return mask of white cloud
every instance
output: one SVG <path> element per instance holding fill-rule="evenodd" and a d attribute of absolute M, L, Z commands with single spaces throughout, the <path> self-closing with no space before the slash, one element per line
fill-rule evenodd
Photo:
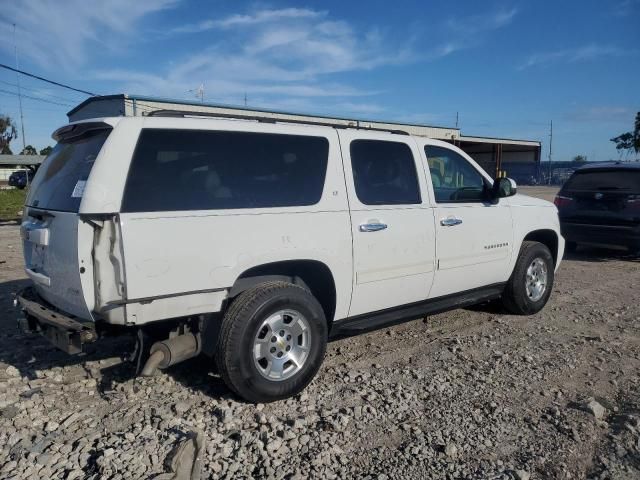
<path fill-rule="evenodd" d="M 284 80 L 309 78 L 325 74 L 370 69 L 386 65 L 396 65 L 416 60 L 411 48 L 411 39 L 399 44 L 391 44 L 375 27 L 358 33 L 348 22 L 330 19 L 328 12 L 308 9 L 287 8 L 276 10 L 261 10 L 248 14 L 236 14 L 220 19 L 206 20 L 198 24 L 180 27 L 173 32 L 201 32 L 205 30 L 224 30 L 224 46 L 221 41 L 209 47 L 204 55 L 197 55 L 198 60 L 189 59 L 187 63 L 191 65 L 198 61 L 202 67 L 207 63 L 224 63 L 226 74 L 230 69 L 232 74 L 240 67 L 243 73 L 271 77 L 273 73 Z M 203 59 L 215 56 L 224 60 Z M 252 72 L 245 72 L 243 66 L 251 68 Z"/>
<path fill-rule="evenodd" d="M 576 109 L 566 115 L 566 119 L 575 121 L 584 122 L 615 123 L 623 123 L 631 125 L 634 117 L 635 113 L 631 108 L 618 106 L 590 106 Z"/>
<path fill-rule="evenodd" d="M 479 15 L 473 15 L 465 17 L 457 17 L 448 20 L 447 25 L 454 31 L 465 37 L 476 34 L 480 32 L 498 29 L 506 26 L 512 22 L 518 12 L 517 8 L 512 8 L 507 10 L 499 10 Z"/>
<path fill-rule="evenodd" d="M 423 55 L 426 60 L 433 60 L 447 56 L 459 51 L 477 46 L 489 32 L 503 28 L 512 23 L 518 12 L 516 8 L 505 10 L 499 10 L 479 15 L 461 16 L 451 18 L 445 22 L 445 31 L 443 35 L 448 39 L 430 49 Z"/>
<path fill-rule="evenodd" d="M 630 53 L 616 46 L 608 45 L 589 44 L 581 47 L 532 54 L 517 68 L 521 70 L 535 66 L 546 66 L 555 63 L 562 62 L 571 63 L 589 61 L 602 57 L 619 57 Z"/>
<path fill-rule="evenodd" d="M 612 7 L 612 15 L 619 17 L 626 17 L 632 15 L 637 8 L 640 8 L 640 0 L 622 0 L 615 3 Z"/>
<path fill-rule="evenodd" d="M 59 68 L 71 70 L 84 64 L 88 57 L 90 48 L 99 45 L 102 49 L 114 50 L 128 39 L 138 21 L 149 14 L 167 8 L 173 4 L 175 0 L 112 0 L 104 1 L 68 0 L 63 3 L 43 0 L 25 0 L 4 3 L 2 14 L 4 20 L 0 20 L 0 30 L 5 32 L 5 41 L 0 42 L 0 49 L 13 55 L 13 42 L 8 40 L 7 34 L 13 31 L 12 23 L 16 23 L 16 36 L 20 56 L 36 63 L 45 68 Z"/>
<path fill-rule="evenodd" d="M 64 7 L 46 0 L 27 0 L 8 4 L 2 16 L 18 23 L 18 39 L 21 55 L 50 71 L 61 68 L 69 72 L 80 71 L 96 80 L 110 81 L 112 90 L 180 98 L 191 96 L 188 92 L 203 83 L 205 87 L 205 100 L 238 104 L 247 93 L 250 103 L 267 106 L 290 105 L 317 111 L 333 108 L 346 112 L 372 115 L 385 110 L 377 103 L 357 99 L 380 94 L 377 90 L 359 88 L 343 81 L 344 74 L 434 60 L 478 44 L 486 33 L 509 24 L 518 12 L 514 9 L 497 11 L 483 15 L 456 19 L 442 25 L 438 35 L 443 41 L 434 44 L 430 36 L 403 32 L 399 35 L 374 27 L 358 27 L 323 10 L 307 8 L 288 8 L 272 9 L 261 7 L 223 17 L 204 19 L 198 23 L 180 26 L 169 32 L 172 40 L 198 40 L 198 52 L 172 58 L 147 70 L 132 70 L 108 67 L 98 68 L 90 66 L 109 64 L 100 58 L 100 52 L 125 52 L 124 47 L 143 36 L 134 36 L 145 24 L 141 21 L 155 12 L 171 7 L 180 0 L 112 0 L 105 2 L 85 0 L 68 0 Z M 12 50 L 12 43 L 4 42 L 0 49 Z M 0 26 L 10 32 L 10 26 L 0 20 Z"/>
<path fill-rule="evenodd" d="M 380 92 L 355 87 L 331 80 L 333 75 L 407 63 L 415 60 L 410 40 L 395 44 L 374 27 L 360 32 L 347 22 L 331 18 L 327 12 L 305 9 L 285 9 L 281 10 L 261 10 L 253 13 L 231 16 L 217 20 L 208 20 L 196 26 L 181 27 L 184 32 L 199 29 L 224 29 L 224 35 L 203 35 L 201 42 L 204 46 L 200 52 L 179 59 L 151 74 L 143 72 L 117 70 L 102 70 L 93 73 L 97 79 L 115 81 L 127 92 L 179 97 L 184 98 L 189 90 L 203 83 L 205 87 L 205 98 L 217 102 L 237 103 L 247 93 L 252 103 L 259 101 L 266 103 L 281 102 L 283 98 L 316 98 L 318 110 L 325 102 L 317 99 L 341 98 L 348 99 L 372 95 Z M 343 111 L 370 113 L 379 112 L 381 107 L 368 103 L 340 103 Z"/>
<path fill-rule="evenodd" d="M 334 113 L 340 113 L 366 116 L 385 112 L 384 107 L 373 101 L 359 102 L 358 98 L 375 96 L 382 92 L 352 86 L 339 79 L 346 73 L 360 72 L 424 61 L 432 61 L 462 49 L 477 45 L 486 33 L 509 24 L 517 14 L 516 9 L 498 11 L 475 17 L 461 18 L 443 25 L 438 37 L 444 39 L 440 45 L 418 34 L 393 35 L 376 27 L 360 28 L 325 11 L 304 8 L 266 9 L 262 8 L 182 26 L 170 32 L 174 38 L 197 38 L 201 47 L 199 52 L 175 60 L 169 65 L 161 66 L 152 74 L 134 71 L 106 70 L 94 72 L 97 79 L 115 81 L 125 92 L 182 98 L 192 96 L 188 92 L 202 83 L 205 87 L 205 101 L 238 104 L 248 95 L 250 105 L 263 107 L 322 112 L 334 108 Z M 425 48 L 419 45 L 422 41 L 427 42 Z"/>
<path fill-rule="evenodd" d="M 261 10 L 251 14 L 237 14 L 221 19 L 210 19 L 194 24 L 190 24 L 175 28 L 170 32 L 175 33 L 196 33 L 216 29 L 221 29 L 245 26 L 251 26 L 286 19 L 305 19 L 322 17 L 326 15 L 326 12 L 307 9 L 293 8 L 286 8 L 275 10 Z"/>

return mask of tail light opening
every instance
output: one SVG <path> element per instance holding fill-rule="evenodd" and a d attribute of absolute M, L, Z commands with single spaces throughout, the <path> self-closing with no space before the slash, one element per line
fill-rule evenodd
<path fill-rule="evenodd" d="M 566 207 L 570 205 L 573 201 L 573 198 L 571 197 L 564 196 L 560 195 L 556 195 L 555 199 L 554 200 L 554 204 L 559 208 Z"/>
<path fill-rule="evenodd" d="M 627 199 L 627 203 L 628 207 L 633 209 L 634 210 L 640 210 L 640 195 L 629 195 Z"/>

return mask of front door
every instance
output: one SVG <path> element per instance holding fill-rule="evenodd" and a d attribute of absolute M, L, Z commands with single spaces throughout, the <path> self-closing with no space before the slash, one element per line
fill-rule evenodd
<path fill-rule="evenodd" d="M 410 137 L 404 139 L 392 134 L 348 131 L 339 131 L 350 207 L 353 239 L 354 281 L 352 299 L 348 315 L 352 316 L 424 300 L 428 297 L 433 278 L 435 262 L 435 238 L 433 213 L 426 194 L 426 175 L 416 167 L 416 159 L 420 158 L 415 144 Z"/>
<path fill-rule="evenodd" d="M 513 233 L 511 213 L 507 200 L 492 202 L 487 200 L 486 190 L 489 186 L 489 179 L 481 173 L 479 166 L 460 152 L 446 146 L 424 144 L 422 152 L 425 156 L 425 171 L 429 172 L 430 181 L 432 186 L 437 239 L 436 252 L 437 257 L 435 278 L 430 297 L 434 298 L 506 281 L 510 274 L 508 270 L 513 248 Z"/>

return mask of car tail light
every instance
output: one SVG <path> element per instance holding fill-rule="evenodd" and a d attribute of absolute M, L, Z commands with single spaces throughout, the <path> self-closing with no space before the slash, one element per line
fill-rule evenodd
<path fill-rule="evenodd" d="M 640 210 L 640 195 L 629 195 L 627 198 L 627 204 L 629 208 L 637 209 Z"/>
<path fill-rule="evenodd" d="M 554 200 L 554 204 L 559 208 L 565 207 L 569 205 L 573 202 L 573 198 L 560 195 L 556 195 L 555 199 Z"/>

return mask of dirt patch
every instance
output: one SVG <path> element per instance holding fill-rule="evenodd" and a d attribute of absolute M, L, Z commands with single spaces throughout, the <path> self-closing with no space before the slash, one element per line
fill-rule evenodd
<path fill-rule="evenodd" d="M 556 186 L 518 186 L 518 192 L 527 195 L 543 199 L 552 202 L 560 188 Z"/>

